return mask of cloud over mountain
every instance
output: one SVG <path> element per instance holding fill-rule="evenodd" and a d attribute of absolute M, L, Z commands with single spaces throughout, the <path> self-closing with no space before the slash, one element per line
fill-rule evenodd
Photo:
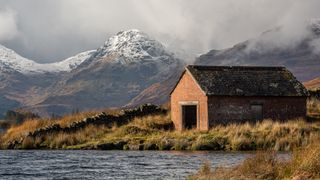
<path fill-rule="evenodd" d="M 9 40 L 13 38 L 17 35 L 18 32 L 16 23 L 15 14 L 12 10 L 7 9 L 1 10 L 0 8 L 0 41 Z"/>
<path fill-rule="evenodd" d="M 15 26 L 19 32 L 19 36 L 13 36 L 8 40 L 0 39 L 0 43 L 16 51 L 20 54 L 30 59 L 34 59 L 40 62 L 51 62 L 60 60 L 87 49 L 95 49 L 102 43 L 104 38 L 121 30 L 135 28 L 140 29 L 154 37 L 170 48 L 174 47 L 178 52 L 194 55 L 203 53 L 211 49 L 219 49 L 228 47 L 238 42 L 255 37 L 265 30 L 281 26 L 285 27 L 281 37 L 281 43 L 289 44 L 304 34 L 303 24 L 307 20 L 320 17 L 320 1 L 316 0 L 303 1 L 299 0 L 284 0 L 280 1 L 272 0 L 268 1 L 246 0 L 239 1 L 233 0 L 226 0 L 222 1 L 216 0 L 141 0 L 137 1 L 127 0 L 88 0 L 57 0 L 53 1 L 45 0 L 41 1 L 35 0 L 24 1 L 14 0 L 0 0 L 1 7 L 0 12 L 6 12 L 5 9 L 11 9 L 16 15 L 2 15 L 6 20 L 0 20 L 0 25 L 7 21 L 11 24 L 12 30 L 4 32 L 15 32 Z M 273 37 L 267 41 L 274 44 L 278 37 Z M 314 42 L 314 46 L 318 47 L 318 43 Z M 8 34 L 2 37 L 10 37 Z"/>

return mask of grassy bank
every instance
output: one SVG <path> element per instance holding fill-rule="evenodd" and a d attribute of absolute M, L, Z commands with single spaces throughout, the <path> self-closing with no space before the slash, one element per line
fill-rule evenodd
<path fill-rule="evenodd" d="M 24 139 L 18 148 L 25 149 L 97 149 L 146 150 L 225 150 L 229 151 L 248 150 L 264 150 L 287 151 L 308 145 L 314 139 L 320 136 L 320 121 L 308 122 L 302 119 L 296 119 L 285 122 L 277 122 L 270 120 L 266 120 L 252 124 L 248 123 L 242 124 L 231 124 L 224 126 L 217 126 L 206 132 L 191 130 L 180 132 L 172 130 L 172 124 L 169 113 L 165 115 L 152 115 L 141 117 L 136 117 L 128 123 L 120 126 L 116 124 L 107 126 L 101 125 L 98 126 L 90 125 L 73 132 L 48 133 L 48 134 L 35 137 L 29 137 Z M 21 124 L 13 126 L 6 131 L 0 138 L 0 142 L 2 149 L 10 141 L 18 140 L 37 129 L 45 127 L 54 124 L 58 124 L 62 127 L 66 127 L 72 123 L 91 116 L 98 112 L 84 112 L 76 114 L 69 115 L 56 119 L 33 119 L 27 120 Z M 320 112 L 320 105 L 319 100 L 314 99 L 308 102 L 308 113 L 312 119 L 316 119 Z M 117 110 L 110 110 L 106 113 L 116 115 L 122 113 Z"/>
<path fill-rule="evenodd" d="M 311 140 L 320 135 L 320 123 L 317 122 L 311 123 L 299 119 L 281 123 L 267 120 L 253 124 L 232 124 L 225 126 L 218 126 L 207 132 L 203 132 L 195 130 L 191 130 L 180 132 L 170 130 L 172 123 L 169 115 L 156 115 L 137 118 L 125 125 L 120 126 L 114 125 L 110 127 L 104 126 L 90 126 L 72 133 L 56 133 L 34 138 L 28 138 L 23 141 L 21 148 L 26 149 L 34 148 L 67 149 L 110 149 L 153 150 L 248 150 L 269 150 L 286 151 L 309 144 Z M 33 120 L 16 127 L 9 129 L 2 139 L 2 142 L 18 138 L 24 133 L 29 132 L 25 129 L 34 129 L 39 126 L 39 121 Z"/>
<path fill-rule="evenodd" d="M 292 158 L 286 161 L 279 160 L 274 152 L 258 152 L 254 157 L 246 159 L 243 163 L 237 166 L 229 168 L 220 167 L 212 170 L 209 163 L 205 163 L 202 167 L 196 174 L 189 176 L 188 179 L 193 180 L 198 179 L 196 180 L 235 179 L 320 179 L 320 139 L 316 138 L 311 144 L 303 148 L 293 150 Z"/>

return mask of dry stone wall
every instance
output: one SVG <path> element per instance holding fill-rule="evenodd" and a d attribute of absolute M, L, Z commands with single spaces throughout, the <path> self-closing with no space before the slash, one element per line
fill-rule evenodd
<path fill-rule="evenodd" d="M 122 125 L 127 123 L 131 120 L 137 117 L 141 117 L 149 115 L 160 114 L 166 114 L 167 110 L 151 104 L 145 104 L 133 109 L 128 109 L 124 110 L 118 115 L 110 115 L 103 112 L 91 117 L 78 121 L 72 123 L 66 127 L 62 127 L 58 124 L 55 124 L 38 129 L 17 140 L 14 140 L 7 143 L 7 149 L 17 149 L 22 143 L 25 138 L 33 138 L 40 137 L 44 136 L 48 134 L 65 132 L 63 133 L 70 133 L 75 132 L 86 127 L 90 125 L 111 125 L 116 123 L 118 125 Z"/>

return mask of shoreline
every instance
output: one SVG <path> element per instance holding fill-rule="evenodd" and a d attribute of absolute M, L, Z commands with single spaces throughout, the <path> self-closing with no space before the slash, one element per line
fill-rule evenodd
<path fill-rule="evenodd" d="M 207 131 L 200 131 L 195 129 L 180 131 L 175 131 L 171 120 L 169 108 L 165 108 L 148 104 L 134 109 L 130 109 L 113 111 L 81 113 L 68 115 L 61 118 L 52 120 L 48 119 L 35 119 L 27 120 L 21 124 L 9 128 L 0 138 L 0 149 L 24 149 L 47 150 L 57 149 L 64 150 L 138 150 L 177 151 L 222 151 L 226 152 L 241 151 L 280 151 L 289 152 L 296 148 L 304 147 L 318 137 L 320 137 L 320 119 L 309 122 L 303 119 L 296 119 L 285 121 L 278 121 L 269 119 L 252 123 L 232 123 L 224 125 L 218 125 Z M 317 101 L 310 103 L 309 113 L 319 113 Z"/>
<path fill-rule="evenodd" d="M 173 130 L 155 129 L 151 129 L 145 128 L 136 124 L 145 121 L 139 119 L 122 126 L 116 127 L 102 127 L 90 126 L 75 132 L 69 133 L 62 132 L 46 134 L 42 136 L 30 137 L 26 138 L 20 143 L 15 145 L 14 148 L 1 148 L 2 150 L 11 149 L 56 150 L 117 150 L 130 151 L 134 150 L 139 151 L 147 151 L 151 150 L 160 151 L 184 151 L 188 152 L 197 151 L 210 151 L 235 152 L 240 151 L 244 152 L 257 151 L 266 151 L 289 152 L 296 148 L 305 146 L 311 142 L 316 138 L 320 136 L 320 122 L 309 123 L 304 121 L 299 120 L 291 121 L 283 123 L 266 120 L 256 124 L 233 124 L 226 126 L 217 127 L 209 131 L 204 132 L 193 130 L 178 132 Z M 164 115 L 156 115 L 161 118 Z"/>

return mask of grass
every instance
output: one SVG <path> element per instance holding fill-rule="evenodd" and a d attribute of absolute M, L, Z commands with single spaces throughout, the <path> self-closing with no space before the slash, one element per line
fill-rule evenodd
<path fill-rule="evenodd" d="M 189 130 L 181 132 L 171 130 L 172 124 L 169 114 L 165 115 L 155 115 L 137 118 L 125 125 L 120 126 L 114 125 L 112 127 L 96 126 L 90 126 L 78 131 L 71 133 L 58 133 L 52 134 L 36 139 L 26 139 L 21 148 L 51 148 L 55 149 L 68 148 L 76 149 L 78 147 L 91 149 L 96 148 L 100 144 L 106 144 L 124 142 L 126 146 L 119 149 L 140 149 L 165 150 L 225 150 L 229 151 L 258 150 L 290 151 L 297 147 L 307 146 L 313 138 L 320 136 L 320 122 L 307 122 L 301 119 L 293 120 L 286 122 L 275 122 L 271 120 L 266 120 L 253 124 L 248 123 L 242 124 L 231 124 L 224 126 L 217 126 L 206 132 L 194 130 Z M 18 138 L 24 133 L 26 134 L 31 130 L 48 125 L 54 122 L 61 122 L 61 120 L 49 121 L 29 120 L 21 125 L 10 128 L 2 138 L 2 142 Z"/>
<path fill-rule="evenodd" d="M 11 125 L 8 121 L 0 120 L 0 129 L 8 129 Z"/>
<path fill-rule="evenodd" d="M 298 148 L 294 150 L 291 159 L 284 161 L 277 158 L 276 153 L 272 151 L 268 152 L 259 152 L 254 156 L 245 160 L 242 164 L 229 168 L 223 167 L 219 167 L 213 170 L 209 162 L 206 162 L 200 169 L 197 173 L 189 176 L 188 179 L 193 180 L 193 179 L 202 180 L 229 179 L 316 179 L 320 178 L 320 138 L 315 138 L 309 145 L 303 148 Z"/>
<path fill-rule="evenodd" d="M 135 149 L 158 150 L 221 150 L 230 151 L 261 150 L 290 151 L 298 147 L 303 147 L 309 144 L 315 138 L 320 136 L 320 121 L 308 122 L 302 119 L 296 119 L 285 122 L 266 120 L 252 124 L 253 123 L 220 125 L 213 128 L 206 132 L 195 130 L 188 130 L 181 132 L 172 130 L 173 125 L 168 111 L 168 115 L 151 115 L 134 119 L 127 124 L 121 126 L 113 125 L 112 127 L 96 126 L 90 126 L 72 133 L 56 133 L 47 135 L 43 137 L 25 139 L 21 148 L 29 148 L 76 149 L 83 148 L 90 149 L 94 148 L 113 149 Z M 96 114 L 97 112 L 93 111 L 91 112 L 85 112 L 69 115 L 56 119 L 33 119 L 27 120 L 23 123 L 9 128 L 5 134 L 0 139 L 1 144 L 14 140 L 19 139 L 28 133 L 45 126 L 51 125 L 56 123 L 63 127 L 67 126 L 74 121 L 78 121 Z M 308 114 L 320 115 L 320 101 L 312 98 L 308 103 Z M 107 113 L 116 114 L 122 113 L 118 110 L 108 110 Z"/>
<path fill-rule="evenodd" d="M 195 130 L 191 130 L 179 132 L 168 129 L 172 126 L 169 115 L 154 115 L 140 118 L 136 118 L 128 124 L 120 126 L 102 127 L 91 126 L 79 131 L 72 133 L 62 133 L 56 134 L 43 138 L 41 142 L 37 144 L 34 148 L 40 147 L 58 149 L 62 148 L 71 149 L 83 148 L 88 149 L 96 148 L 100 145 L 107 144 L 116 144 L 123 143 L 123 146 L 117 146 L 118 149 L 135 149 L 158 150 L 225 150 L 229 151 L 250 150 L 264 150 L 287 151 L 292 150 L 297 147 L 305 146 L 311 142 L 313 138 L 320 136 L 320 123 L 311 123 L 300 120 L 294 120 L 287 122 L 276 122 L 268 120 L 254 124 L 232 124 L 225 126 L 218 126 L 207 132 L 203 132 Z M 107 146 L 106 149 L 111 148 L 115 148 L 115 146 Z M 33 140 L 35 143 L 37 140 Z"/>
<path fill-rule="evenodd" d="M 21 149 L 41 149 L 43 148 L 46 149 L 67 149 L 67 147 L 76 146 L 80 144 L 82 144 L 89 141 L 94 141 L 95 139 L 100 137 L 108 131 L 109 131 L 109 128 L 102 126 L 98 127 L 90 125 L 80 131 L 72 133 L 62 133 L 50 134 L 45 136 L 33 138 L 28 138 L 24 139 Z"/>
<path fill-rule="evenodd" d="M 308 116 L 313 117 L 315 116 L 316 118 L 320 118 L 319 116 L 320 114 L 320 100 L 315 98 L 312 98 L 308 100 L 307 103 L 307 112 Z"/>
<path fill-rule="evenodd" d="M 2 137 L 0 137 L 1 142 L 7 142 L 12 140 L 19 139 L 24 136 L 31 132 L 35 131 L 37 129 L 41 128 L 55 124 L 59 124 L 61 127 L 65 127 L 72 123 L 73 122 L 81 120 L 85 118 L 90 117 L 97 114 L 97 113 L 102 111 L 89 111 L 85 112 L 81 112 L 79 113 L 66 115 L 60 118 L 51 119 L 49 118 L 40 118 L 26 119 L 23 123 L 19 124 L 16 124 L 10 127 Z M 114 114 L 120 112 L 117 110 L 104 110 L 110 114 Z"/>

